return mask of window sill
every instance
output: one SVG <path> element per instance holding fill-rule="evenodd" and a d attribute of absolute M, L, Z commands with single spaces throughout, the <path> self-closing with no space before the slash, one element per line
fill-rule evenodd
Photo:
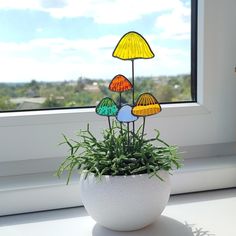
<path fill-rule="evenodd" d="M 159 221 L 141 230 L 133 232 L 121 232 L 111 231 L 100 226 L 89 216 L 83 207 L 43 212 L 11 216 L 1 217 L 0 228 L 0 234 L 7 236 L 16 236 L 20 235 L 29 236 L 33 235 L 36 236 L 42 235 L 47 236 L 52 235 L 65 236 L 63 235 L 104 236 L 129 236 L 127 235 L 144 236 L 163 235 L 174 236 L 179 235 L 183 236 L 214 235 L 220 236 L 231 235 L 235 235 L 234 219 L 236 218 L 236 189 L 213 191 L 209 192 L 172 196 Z"/>
<path fill-rule="evenodd" d="M 10 127 L 21 126 L 36 125 L 51 124 L 55 124 L 68 123 L 77 123 L 78 121 L 82 122 L 86 122 L 103 121 L 104 119 L 98 116 L 95 112 L 95 108 L 81 108 L 79 109 L 68 109 L 33 111 L 25 111 L 0 113 L 0 127 L 5 127 L 9 126 Z M 156 119 L 158 117 L 170 117 L 181 116 L 196 115 L 200 115 L 210 113 L 204 106 L 197 103 L 177 103 L 175 104 L 168 104 L 162 105 L 163 109 L 161 113 L 156 116 L 149 117 L 152 119 Z"/>
<path fill-rule="evenodd" d="M 44 210 L 61 208 L 78 206 L 82 205 L 79 195 L 78 176 L 74 176 L 70 185 L 66 186 L 65 183 L 65 178 L 59 179 L 53 176 L 53 172 L 47 172 L 43 173 L 27 174 L 21 175 L 0 177 L 0 215 L 17 214 L 17 213 L 39 211 Z M 191 158 L 186 160 L 183 168 L 174 172 L 172 179 L 172 194 L 176 194 L 224 188 L 236 187 L 236 156 L 221 156 L 223 157 Z M 20 199 L 20 201 L 16 201 L 16 199 Z M 44 196 L 41 198 L 38 196 Z"/>

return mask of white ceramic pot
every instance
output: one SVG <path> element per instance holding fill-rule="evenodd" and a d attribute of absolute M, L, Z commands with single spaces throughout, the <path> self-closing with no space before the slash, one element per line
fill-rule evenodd
<path fill-rule="evenodd" d="M 97 223 L 113 230 L 122 231 L 130 231 L 140 229 L 156 221 L 164 209 L 168 201 L 170 193 L 170 181 L 168 172 L 161 171 L 159 174 L 164 180 L 163 182 L 158 178 L 154 176 L 151 178 L 146 174 L 141 175 L 123 176 L 103 176 L 101 180 L 97 179 L 92 175 L 90 175 L 85 179 L 83 174 L 80 179 L 80 190 L 82 201 L 89 214 Z"/>

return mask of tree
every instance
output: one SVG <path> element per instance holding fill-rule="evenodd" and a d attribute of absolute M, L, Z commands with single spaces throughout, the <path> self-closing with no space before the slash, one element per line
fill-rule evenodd
<path fill-rule="evenodd" d="M 42 108 L 50 108 L 61 107 L 65 105 L 63 104 L 62 103 L 62 102 L 58 100 L 53 96 L 50 97 L 49 96 L 43 104 L 42 103 Z"/>
<path fill-rule="evenodd" d="M 0 110 L 5 111 L 9 110 L 13 110 L 17 108 L 17 105 L 11 102 L 9 98 L 10 97 L 0 97 Z"/>

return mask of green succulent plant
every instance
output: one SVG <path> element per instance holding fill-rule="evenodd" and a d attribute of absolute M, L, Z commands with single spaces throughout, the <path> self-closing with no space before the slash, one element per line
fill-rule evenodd
<path fill-rule="evenodd" d="M 94 174 L 94 176 L 99 178 L 104 175 L 118 176 L 125 175 L 149 174 L 150 177 L 155 176 L 161 179 L 158 173 L 161 170 L 169 171 L 181 167 L 181 162 L 178 151 L 176 146 L 171 146 L 162 140 L 160 138 L 160 132 L 156 130 L 156 136 L 150 139 L 146 139 L 146 135 L 142 136 L 142 127 L 141 125 L 133 135 L 132 133 L 132 140 L 128 140 L 127 132 L 129 132 L 125 125 L 121 125 L 119 122 L 113 121 L 111 129 L 105 129 L 103 132 L 103 137 L 99 140 L 92 134 L 88 124 L 86 130 L 82 130 L 77 134 L 78 140 L 72 140 L 64 136 L 64 140 L 63 144 L 67 145 L 69 149 L 69 153 L 66 159 L 61 164 L 57 171 L 57 176 L 61 176 L 64 171 L 68 171 L 68 176 L 67 183 L 69 183 L 72 172 L 76 170 L 80 173 L 85 173 L 85 178 L 89 174 Z"/>

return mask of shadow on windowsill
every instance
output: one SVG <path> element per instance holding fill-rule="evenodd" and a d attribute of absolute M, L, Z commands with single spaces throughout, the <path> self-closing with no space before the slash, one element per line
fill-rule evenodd
<path fill-rule="evenodd" d="M 185 221 L 185 225 L 190 229 L 194 236 L 214 236 L 216 235 L 209 232 L 210 231 L 205 230 L 202 228 L 197 227 L 193 224 L 189 224 L 186 222 Z"/>
<path fill-rule="evenodd" d="M 158 221 L 140 230 L 135 231 L 125 232 L 113 231 L 106 228 L 97 224 L 94 227 L 92 233 L 93 236 L 178 236 L 176 235 L 183 236 L 195 236 L 190 226 L 186 224 L 184 224 L 174 219 L 165 216 L 161 216 Z M 206 234 L 198 234 L 200 235 L 195 235 L 198 236 L 209 236 Z"/>

